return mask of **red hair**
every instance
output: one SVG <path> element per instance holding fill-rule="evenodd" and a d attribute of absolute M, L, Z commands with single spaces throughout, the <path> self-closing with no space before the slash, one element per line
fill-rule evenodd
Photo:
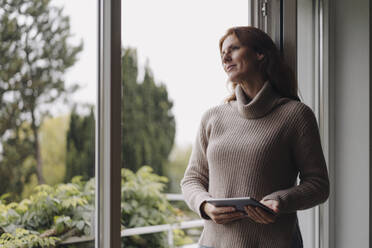
<path fill-rule="evenodd" d="M 222 46 L 226 37 L 230 35 L 235 35 L 241 44 L 243 46 L 247 46 L 255 52 L 264 55 L 263 59 L 260 61 L 258 67 L 260 72 L 263 77 L 264 81 L 268 80 L 276 91 L 282 96 L 290 98 L 299 101 L 301 101 L 297 94 L 298 86 L 296 77 L 293 71 L 285 62 L 280 53 L 280 52 L 270 36 L 260 29 L 250 26 L 238 26 L 229 28 L 226 32 L 225 35 L 220 38 L 219 43 L 220 54 L 222 51 Z M 233 90 L 232 94 L 224 100 L 227 102 L 237 99 Z M 231 82 L 234 90 L 237 84 L 236 82 Z"/>

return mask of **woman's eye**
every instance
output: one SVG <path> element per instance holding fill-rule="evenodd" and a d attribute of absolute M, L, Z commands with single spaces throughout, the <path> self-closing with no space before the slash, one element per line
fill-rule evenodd
<path fill-rule="evenodd" d="M 239 46 L 232 46 L 230 49 L 232 50 L 239 49 Z M 223 57 L 223 53 L 221 56 L 221 60 Z"/>

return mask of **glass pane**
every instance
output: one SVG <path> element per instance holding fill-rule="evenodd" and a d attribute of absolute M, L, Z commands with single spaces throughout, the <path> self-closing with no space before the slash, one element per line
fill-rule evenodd
<path fill-rule="evenodd" d="M 20 243 L 27 247 L 38 247 L 40 243 L 55 244 L 59 247 L 94 247 L 94 229 L 95 121 L 97 78 L 97 64 L 97 3 L 86 0 L 75 1 L 59 0 L 0 0 L 0 185 L 0 246 L 11 247 L 20 247 Z"/>
<path fill-rule="evenodd" d="M 224 1 L 220 2 L 204 1 L 176 1 L 166 0 L 160 1 L 126 0 L 122 2 L 122 53 L 123 79 L 122 126 L 123 130 L 122 147 L 122 242 L 125 247 L 167 247 L 171 244 L 178 246 L 197 243 L 202 230 L 203 221 L 187 207 L 183 199 L 179 185 L 186 168 L 202 113 L 207 109 L 222 102 L 230 93 L 226 83 L 227 77 L 222 67 L 218 45 L 218 41 L 230 26 L 248 25 L 249 15 L 248 1 Z M 192 224 L 196 227 L 174 230 L 165 230 L 160 226 L 152 228 L 145 234 L 138 227 L 161 225 L 175 222 Z"/>

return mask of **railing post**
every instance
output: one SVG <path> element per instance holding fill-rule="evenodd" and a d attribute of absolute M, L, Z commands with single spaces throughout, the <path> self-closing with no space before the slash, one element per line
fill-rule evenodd
<path fill-rule="evenodd" d="M 168 241 L 169 247 L 174 248 L 174 240 L 173 233 L 173 229 L 172 225 L 169 225 L 168 234 Z"/>

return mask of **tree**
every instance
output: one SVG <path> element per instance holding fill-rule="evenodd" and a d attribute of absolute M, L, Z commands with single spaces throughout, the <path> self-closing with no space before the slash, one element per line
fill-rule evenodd
<path fill-rule="evenodd" d="M 192 150 L 192 145 L 191 144 L 184 146 L 174 146 L 169 157 L 169 161 L 163 165 L 164 176 L 170 179 L 167 184 L 166 192 L 171 193 L 181 193 L 180 181 L 184 175 L 187 165 L 189 161 Z"/>
<path fill-rule="evenodd" d="M 71 36 L 68 16 L 63 16 L 63 8 L 50 5 L 51 0 L 0 0 L 0 102 L 3 106 L 0 110 L 0 131 L 2 144 L 12 144 L 16 150 L 25 150 L 24 144 L 18 140 L 10 143 L 8 138 L 18 139 L 17 131 L 25 123 L 29 123 L 30 136 L 27 141 L 32 145 L 26 147 L 34 159 L 34 163 L 39 183 L 45 183 L 42 172 L 42 161 L 39 140 L 39 129 L 44 118 L 50 114 L 48 106 L 77 89 L 76 84 L 70 88 L 65 87 L 63 76 L 67 69 L 75 64 L 78 54 L 83 48 L 82 40 L 78 45 L 72 45 L 69 40 Z M 15 154 L 6 153 L 4 148 L 0 163 L 2 167 L 6 160 L 8 166 L 13 163 L 13 167 L 20 166 L 20 160 L 26 158 L 10 157 Z"/>
<path fill-rule="evenodd" d="M 162 166 L 167 160 L 174 143 L 175 131 L 176 126 L 174 116 L 171 111 L 173 103 L 168 97 L 168 93 L 166 87 L 163 83 L 156 84 L 151 70 L 148 61 L 146 62 L 144 80 L 140 83 L 137 82 L 137 54 L 135 49 L 131 48 L 127 48 L 123 50 L 122 63 L 123 86 L 122 117 L 122 145 L 123 167 L 128 168 L 135 171 L 143 165 L 150 165 L 158 175 L 163 175 Z"/>
<path fill-rule="evenodd" d="M 67 133 L 66 152 L 66 165 L 65 182 L 69 182 L 74 176 L 82 176 L 83 180 L 87 180 L 94 176 L 95 164 L 95 125 L 94 110 L 91 106 L 89 115 L 85 116 L 81 116 L 76 112 L 76 108 L 73 108 L 70 118 L 69 128 Z"/>
<path fill-rule="evenodd" d="M 70 116 L 68 114 L 64 115 L 58 116 L 51 118 L 46 118 L 43 122 L 40 128 L 40 141 L 41 151 L 43 162 L 43 173 L 45 180 L 48 185 L 54 185 L 63 182 L 65 177 L 66 161 L 66 142 Z"/>
<path fill-rule="evenodd" d="M 0 194 L 8 192 L 12 192 L 9 197 L 14 200 L 18 199 L 23 190 L 24 184 L 28 183 L 32 174 L 35 173 L 34 160 L 30 154 L 33 145 L 29 138 L 30 136 L 30 129 L 28 123 L 24 123 L 23 125 L 15 126 L 10 135 L 2 143 L 2 150 L 0 168 Z"/>

